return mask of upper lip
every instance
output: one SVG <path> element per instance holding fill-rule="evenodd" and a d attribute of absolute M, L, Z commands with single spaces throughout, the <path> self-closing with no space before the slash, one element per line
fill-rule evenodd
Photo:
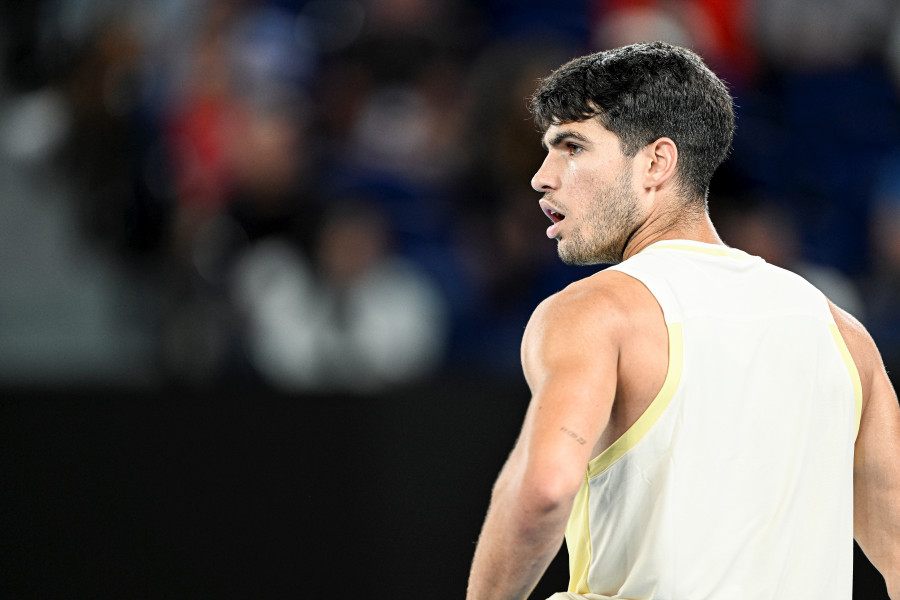
<path fill-rule="evenodd" d="M 539 202 L 540 207 L 550 220 L 556 223 L 564 219 L 565 215 L 558 210 L 545 200 L 541 199 Z"/>

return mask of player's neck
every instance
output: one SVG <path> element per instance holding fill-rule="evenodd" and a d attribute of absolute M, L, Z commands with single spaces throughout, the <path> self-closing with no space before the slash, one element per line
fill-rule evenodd
<path fill-rule="evenodd" d="M 701 209 L 697 214 L 687 215 L 683 213 L 677 218 L 667 218 L 663 216 L 647 220 L 632 236 L 626 246 L 624 253 L 625 259 L 636 254 L 652 244 L 660 241 L 677 239 L 690 240 L 719 245 L 724 245 L 706 211 Z"/>

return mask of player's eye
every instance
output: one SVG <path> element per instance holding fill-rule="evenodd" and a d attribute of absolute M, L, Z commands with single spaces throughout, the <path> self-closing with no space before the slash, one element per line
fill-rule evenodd
<path fill-rule="evenodd" d="M 567 146 L 569 155 L 575 155 L 580 153 L 583 149 L 582 147 L 576 144 L 572 143 L 568 143 Z"/>

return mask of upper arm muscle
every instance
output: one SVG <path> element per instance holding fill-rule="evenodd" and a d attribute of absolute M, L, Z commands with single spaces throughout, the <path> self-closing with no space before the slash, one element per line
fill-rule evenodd
<path fill-rule="evenodd" d="M 875 343 L 860 323 L 846 313 L 831 305 L 839 329 L 848 347 L 859 372 L 863 393 L 863 411 L 855 447 L 854 466 L 854 534 L 862 549 L 876 567 L 887 577 L 900 578 L 900 407 Z"/>
<path fill-rule="evenodd" d="M 523 341 L 522 353 L 523 369 L 533 395 L 520 442 L 527 451 L 532 467 L 539 470 L 546 469 L 564 479 L 560 484 L 569 487 L 579 483 L 597 440 L 607 425 L 615 394 L 618 357 L 618 345 L 615 308 L 601 291 L 596 290 L 586 293 L 564 292 L 550 298 L 539 306 L 528 325 Z"/>

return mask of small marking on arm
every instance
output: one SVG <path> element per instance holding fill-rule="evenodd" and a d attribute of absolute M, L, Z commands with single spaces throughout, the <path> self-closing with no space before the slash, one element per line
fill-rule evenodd
<path fill-rule="evenodd" d="M 573 439 L 578 443 L 582 445 L 586 444 L 586 440 L 575 432 L 571 430 L 566 427 L 562 427 L 559 429 L 569 437 Z"/>

